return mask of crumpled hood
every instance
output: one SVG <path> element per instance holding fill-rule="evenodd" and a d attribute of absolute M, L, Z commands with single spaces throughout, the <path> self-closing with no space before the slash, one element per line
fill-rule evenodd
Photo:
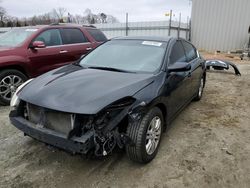
<path fill-rule="evenodd" d="M 150 74 L 143 74 L 125 73 L 92 69 L 85 69 L 72 65 L 54 70 L 35 79 L 26 86 L 23 89 L 19 94 L 20 98 L 25 101 L 43 107 L 60 111 L 84 114 L 95 114 L 111 103 L 124 97 L 132 96 L 141 89 L 153 82 L 154 76 Z"/>

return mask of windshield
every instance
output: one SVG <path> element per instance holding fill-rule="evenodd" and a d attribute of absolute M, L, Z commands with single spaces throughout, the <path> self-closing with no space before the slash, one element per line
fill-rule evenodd
<path fill-rule="evenodd" d="M 166 43 L 160 42 L 149 41 L 133 40 L 113 40 L 107 42 L 96 49 L 86 56 L 80 61 L 80 65 L 84 67 L 95 68 L 99 67 L 116 69 L 133 72 L 145 72 L 152 73 L 160 68 L 165 54 Z"/>
<path fill-rule="evenodd" d="M 13 47 L 17 46 L 21 44 L 32 34 L 37 31 L 37 29 L 25 28 L 19 28 L 17 29 L 13 29 L 1 35 L 0 36 L 0 46 L 8 46 Z"/>

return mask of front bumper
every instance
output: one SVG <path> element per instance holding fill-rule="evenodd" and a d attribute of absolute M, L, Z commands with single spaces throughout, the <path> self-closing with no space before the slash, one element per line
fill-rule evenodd
<path fill-rule="evenodd" d="M 35 139 L 48 144 L 65 150 L 73 153 L 86 154 L 87 154 L 88 151 L 94 147 L 94 138 L 93 140 L 94 135 L 93 131 L 90 131 L 80 137 L 76 137 L 74 136 L 68 140 L 66 135 L 59 133 L 49 129 L 44 128 L 38 125 L 36 125 L 19 116 L 14 117 L 10 116 L 10 120 L 13 125 L 27 135 Z"/>

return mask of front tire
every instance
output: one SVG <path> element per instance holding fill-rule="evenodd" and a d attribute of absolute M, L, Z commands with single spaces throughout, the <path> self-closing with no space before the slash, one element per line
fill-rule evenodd
<path fill-rule="evenodd" d="M 5 105 L 9 105 L 11 98 L 16 90 L 21 84 L 27 80 L 27 77 L 21 72 L 17 70 L 12 69 L 8 69 L 0 72 L 0 104 Z"/>
<path fill-rule="evenodd" d="M 164 121 L 162 113 L 160 109 L 156 107 L 154 107 L 144 116 L 140 122 L 130 123 L 129 123 L 127 131 L 127 135 L 131 138 L 134 144 L 132 145 L 127 145 L 126 148 L 126 152 L 128 157 L 132 160 L 136 162 L 145 163 L 147 163 L 154 159 L 158 151 L 159 146 L 160 144 Z"/>

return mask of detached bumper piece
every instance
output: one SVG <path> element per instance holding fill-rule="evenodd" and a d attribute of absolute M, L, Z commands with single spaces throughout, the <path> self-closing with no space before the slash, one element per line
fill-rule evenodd
<path fill-rule="evenodd" d="M 42 142 L 52 145 L 70 152 L 72 153 L 87 154 L 90 149 L 93 148 L 94 144 L 93 137 L 93 131 L 90 131 L 80 137 L 76 137 L 74 136 L 68 140 L 67 135 L 50 130 L 39 126 L 28 121 L 22 117 L 21 116 L 19 117 L 10 117 L 10 120 L 13 125 L 17 128 L 22 131 L 27 135 Z"/>
<path fill-rule="evenodd" d="M 241 74 L 239 70 L 235 64 L 231 62 L 218 60 L 207 60 L 206 63 L 206 68 L 209 69 L 211 68 L 209 67 L 213 67 L 216 70 L 224 70 L 224 69 L 228 70 L 230 65 L 231 66 L 232 66 L 234 70 L 236 75 L 241 76 Z"/>

